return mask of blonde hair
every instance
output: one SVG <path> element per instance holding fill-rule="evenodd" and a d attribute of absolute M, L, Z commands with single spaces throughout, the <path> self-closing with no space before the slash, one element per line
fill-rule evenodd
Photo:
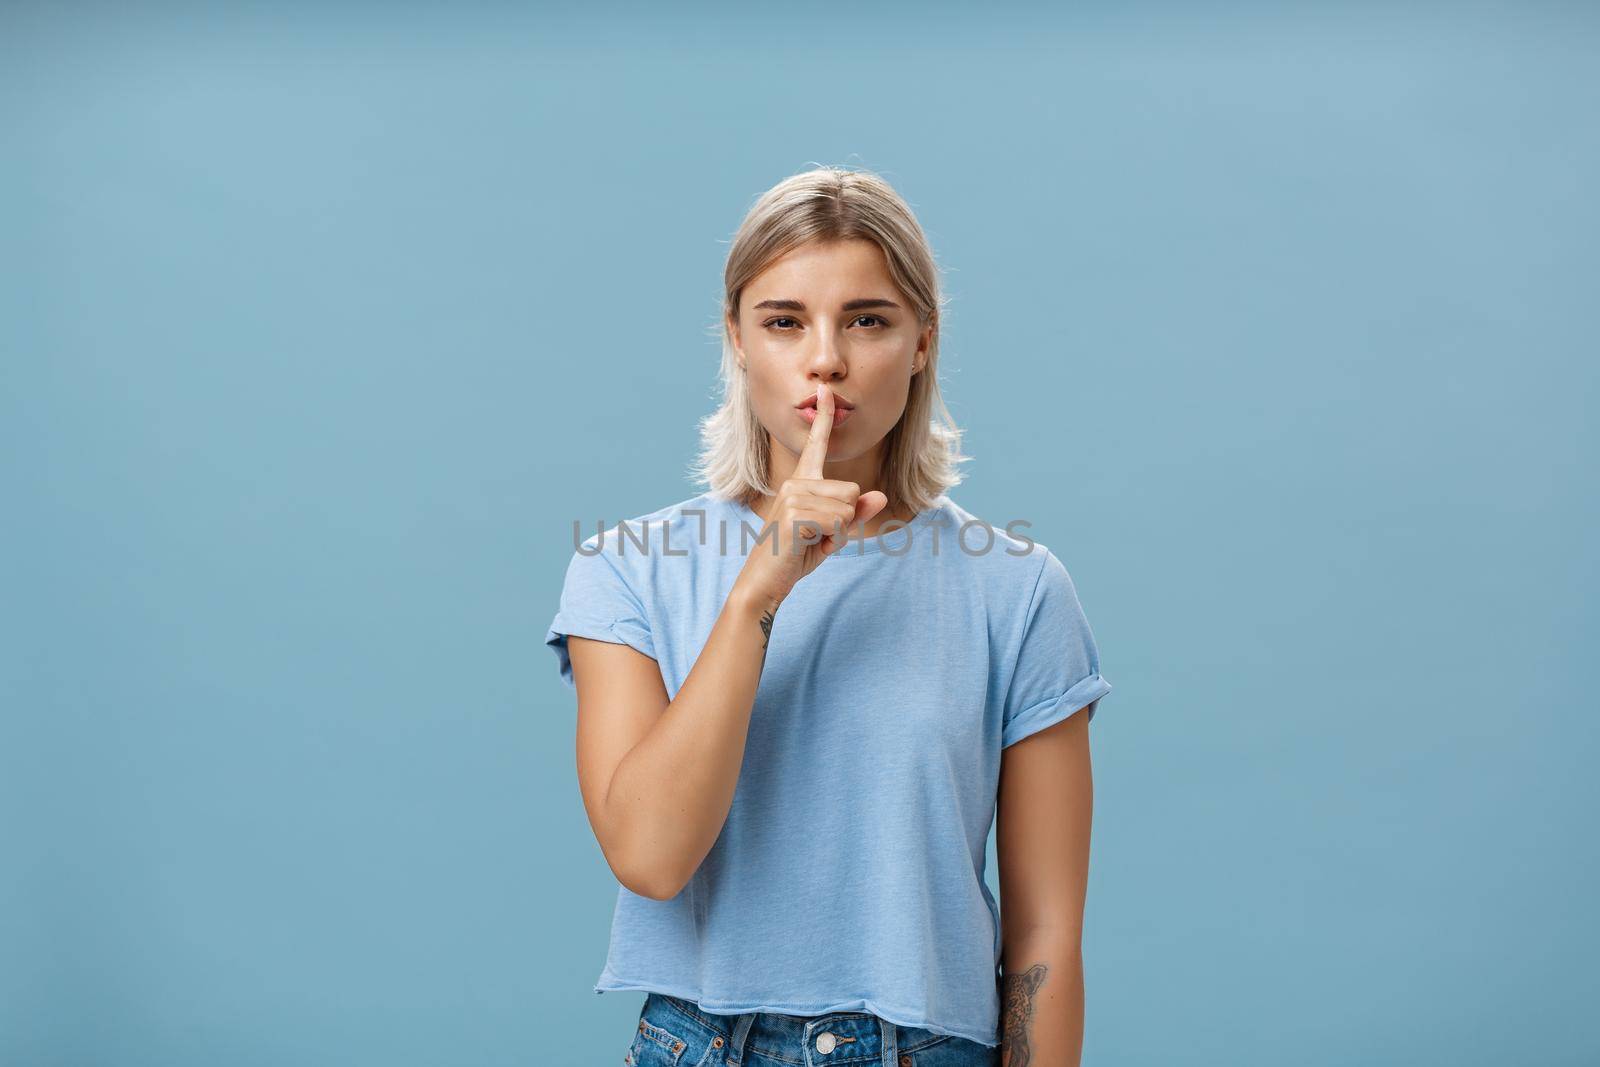
<path fill-rule="evenodd" d="M 960 452 L 961 433 L 942 399 L 937 378 L 941 308 L 939 270 L 922 229 L 907 204 L 887 182 L 875 173 L 822 166 L 784 179 L 758 198 L 734 236 L 725 266 L 722 311 L 721 403 L 716 411 L 700 421 L 701 453 L 692 469 L 694 478 L 717 495 L 745 502 L 777 491 L 767 484 L 770 441 L 752 408 L 746 374 L 739 366 L 729 320 L 737 321 L 742 288 L 776 259 L 806 242 L 858 238 L 873 240 L 883 251 L 893 280 L 911 302 L 921 327 L 934 324 L 924 366 L 911 379 L 906 409 L 887 437 L 880 477 L 890 510 L 906 507 L 919 514 L 962 478 L 955 464 L 969 459 Z"/>

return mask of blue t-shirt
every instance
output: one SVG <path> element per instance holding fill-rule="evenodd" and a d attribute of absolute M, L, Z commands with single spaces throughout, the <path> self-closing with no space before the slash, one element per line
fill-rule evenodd
<path fill-rule="evenodd" d="M 655 900 L 619 887 L 607 960 L 594 990 L 652 990 L 681 997 L 719 1015 L 761 1011 L 805 1015 L 854 1010 L 996 1046 L 999 1042 L 1000 911 L 984 880 L 987 839 L 994 820 L 1002 748 L 1095 704 L 1112 686 L 1101 676 L 1097 647 L 1066 568 L 1045 546 L 977 519 L 944 495 L 907 525 L 873 538 L 855 538 L 796 584 L 775 615 L 731 809 L 718 839 L 686 887 L 671 900 Z M 658 661 L 668 697 L 675 697 L 702 649 L 749 551 L 772 551 L 771 540 L 755 543 L 764 521 L 744 505 L 706 493 L 590 536 L 570 560 L 557 614 L 546 635 L 565 681 L 573 685 L 566 635 L 627 644 Z"/>

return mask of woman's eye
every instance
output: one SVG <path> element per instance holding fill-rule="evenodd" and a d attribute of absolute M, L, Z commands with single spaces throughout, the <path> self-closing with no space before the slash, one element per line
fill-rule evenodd
<path fill-rule="evenodd" d="M 863 319 L 875 320 L 881 327 L 886 327 L 887 323 L 878 316 L 869 314 L 860 316 L 854 321 L 859 322 Z"/>
<path fill-rule="evenodd" d="M 768 321 L 765 325 L 771 327 L 782 322 L 791 322 L 795 321 L 786 317 L 779 317 Z"/>

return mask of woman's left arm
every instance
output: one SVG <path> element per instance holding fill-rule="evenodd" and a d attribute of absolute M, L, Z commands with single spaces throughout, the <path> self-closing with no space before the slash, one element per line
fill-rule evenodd
<path fill-rule="evenodd" d="M 1005 1067 L 1078 1067 L 1081 1061 L 1084 1024 L 1084 990 L 1081 943 L 1088 866 L 1093 794 L 1087 716 L 1080 708 L 1069 717 L 1004 748 L 998 791 L 996 840 L 1002 917 L 1001 1062 Z"/>

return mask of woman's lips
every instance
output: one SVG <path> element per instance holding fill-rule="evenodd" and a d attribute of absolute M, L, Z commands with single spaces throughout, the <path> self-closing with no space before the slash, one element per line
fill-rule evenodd
<path fill-rule="evenodd" d="M 833 420 L 834 429 L 840 426 L 852 415 L 854 410 L 836 405 Z M 814 406 L 807 406 L 796 409 L 802 419 L 809 425 L 815 422 L 817 410 Z"/>

